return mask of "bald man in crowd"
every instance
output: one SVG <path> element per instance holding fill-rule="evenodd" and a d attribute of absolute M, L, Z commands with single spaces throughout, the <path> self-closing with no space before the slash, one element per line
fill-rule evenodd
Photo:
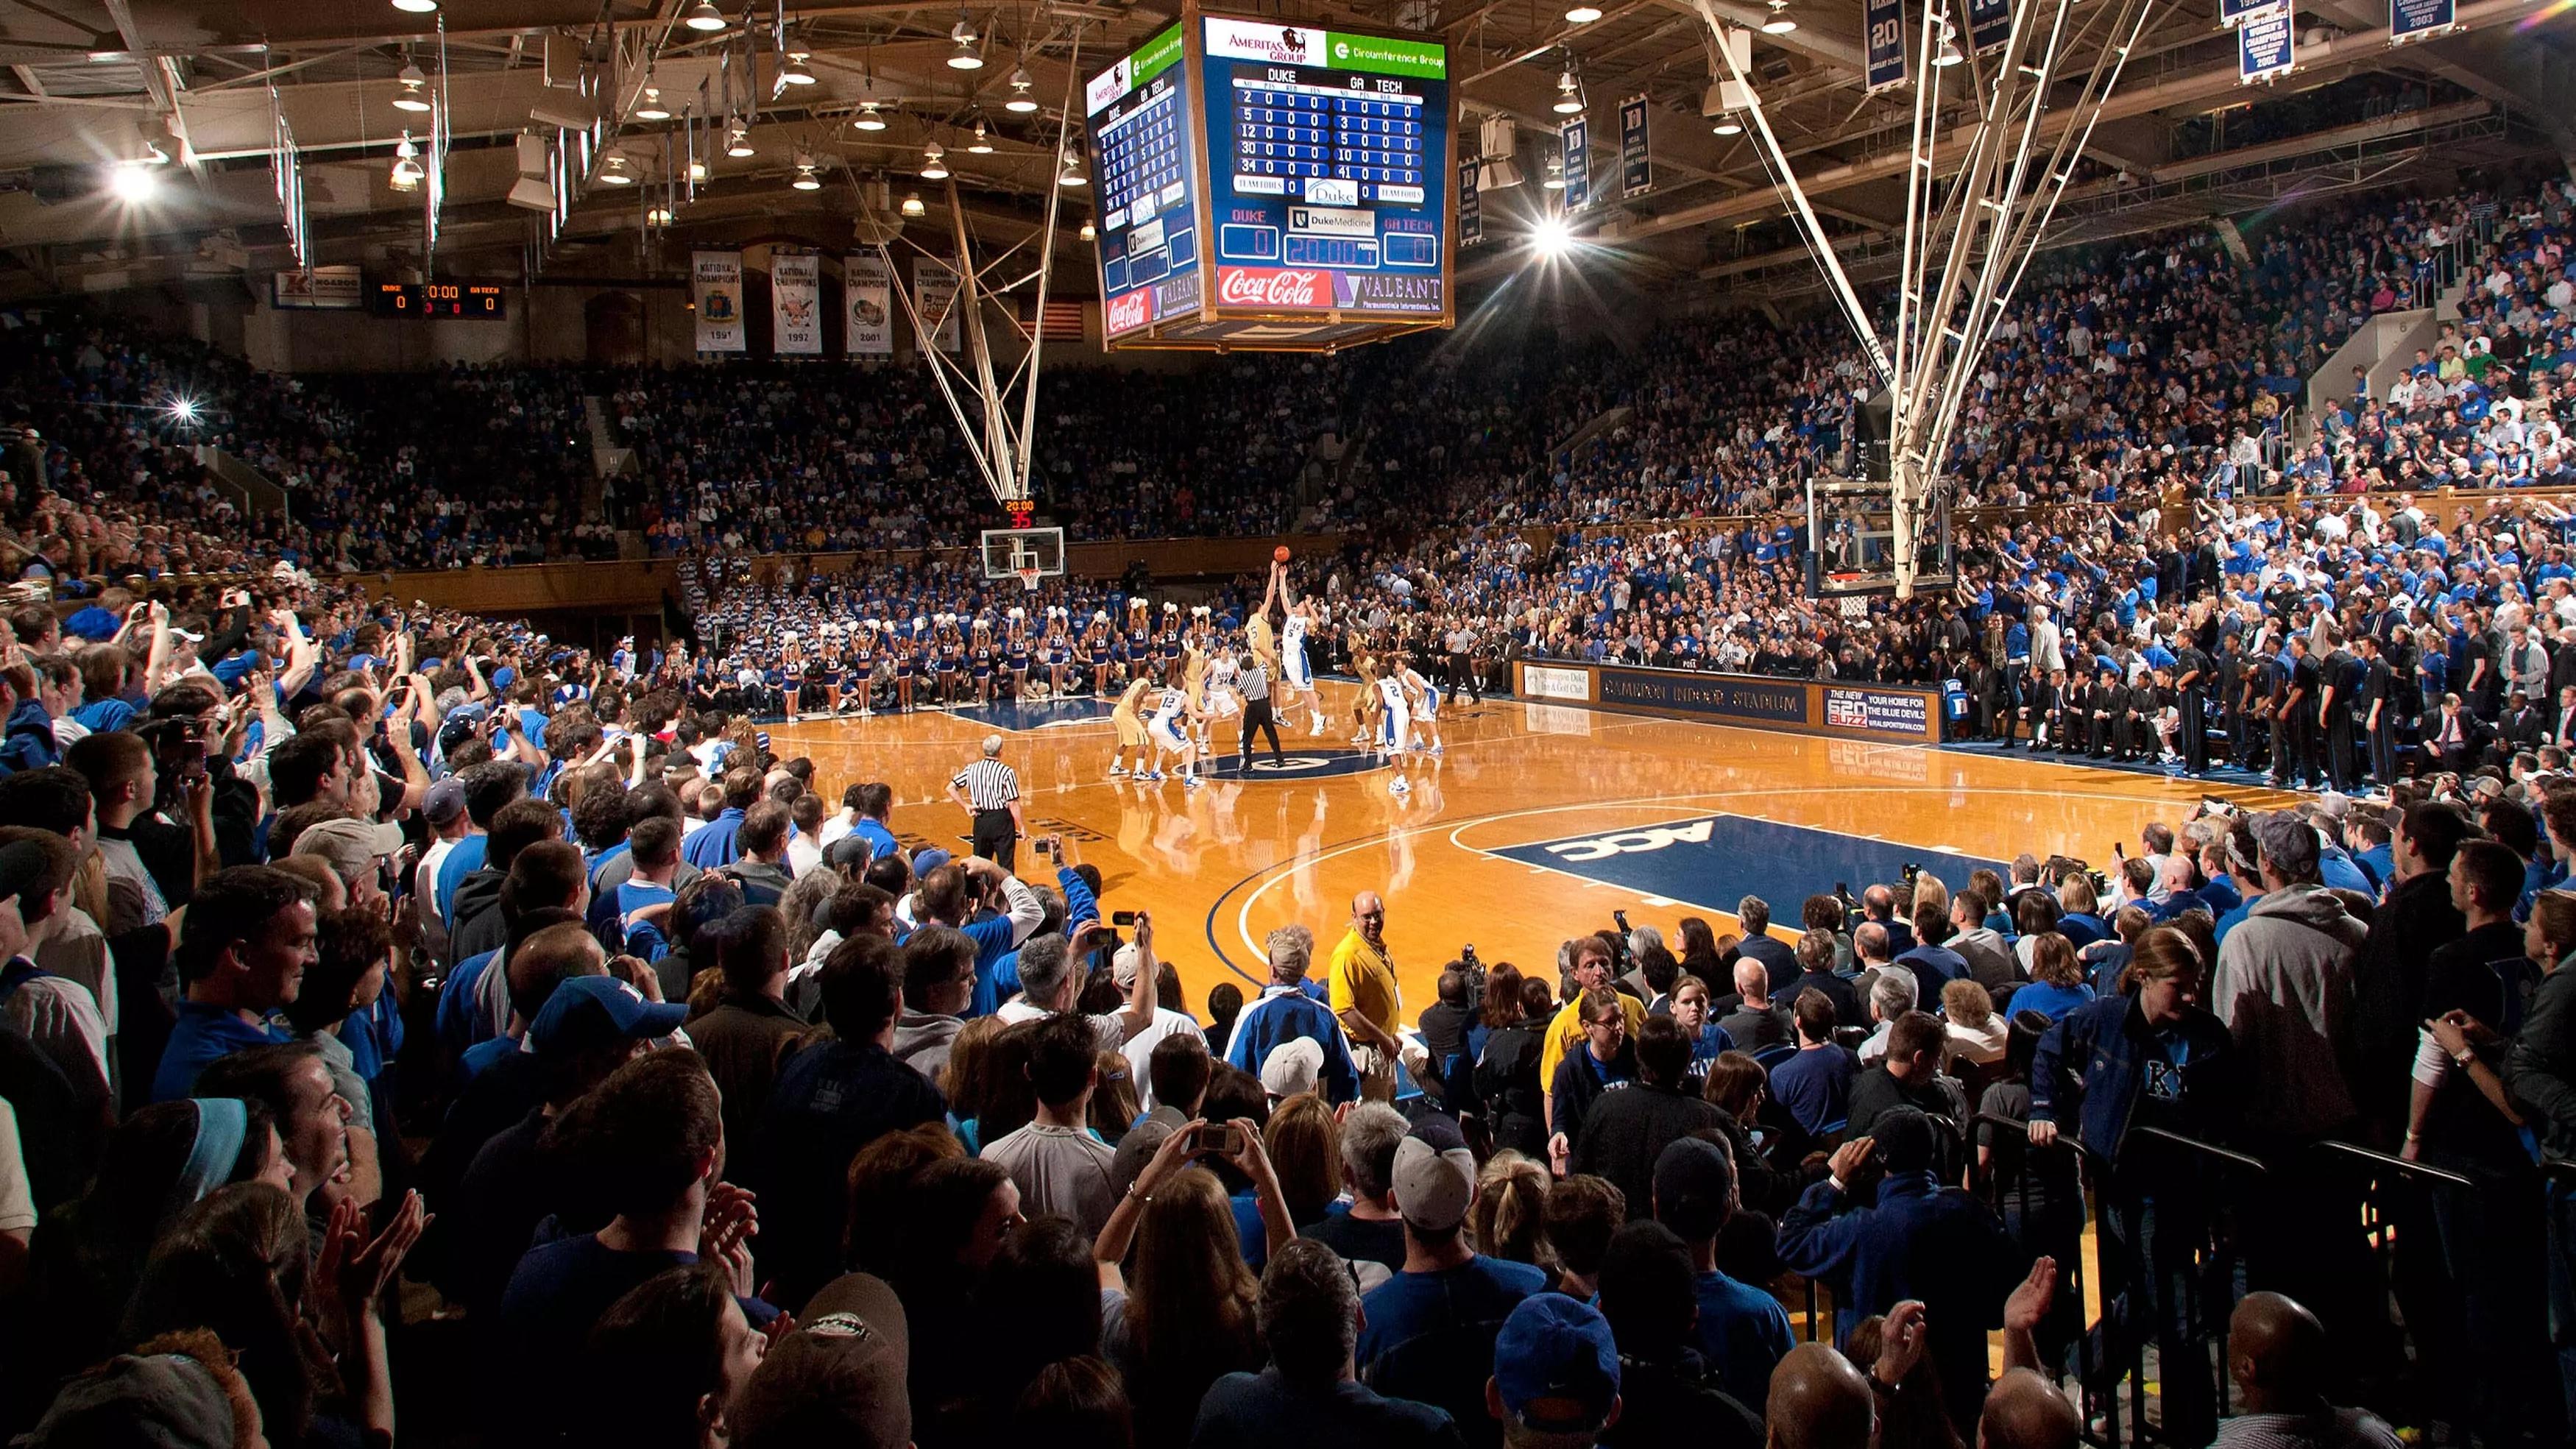
<path fill-rule="evenodd" d="M 1860 1371 L 1842 1354 L 1826 1344 L 1807 1343 L 1795 1346 L 1774 1369 L 1766 1398 L 1767 1449 L 1871 1449 L 1876 1419 L 1872 1390 Z"/>
<path fill-rule="evenodd" d="M 2328 1378 L 2326 1332 L 2316 1316 L 2295 1300 L 2271 1291 L 2249 1293 L 2230 1316 L 2228 1366 L 2243 1412 L 2220 1422 L 2214 1449 L 2275 1449 L 2288 1444 L 2303 1449 L 2398 1449 L 2399 1440 L 2389 1424 L 2364 1409 L 2332 1406 L 2323 1390 Z"/>

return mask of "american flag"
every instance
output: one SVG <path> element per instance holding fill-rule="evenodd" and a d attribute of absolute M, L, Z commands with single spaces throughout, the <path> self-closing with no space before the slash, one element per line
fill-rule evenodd
<path fill-rule="evenodd" d="M 1038 329 L 1041 340 L 1056 340 L 1081 341 L 1085 336 L 1085 312 L 1089 304 L 1081 301 L 1065 301 L 1049 300 L 1044 306 Z"/>

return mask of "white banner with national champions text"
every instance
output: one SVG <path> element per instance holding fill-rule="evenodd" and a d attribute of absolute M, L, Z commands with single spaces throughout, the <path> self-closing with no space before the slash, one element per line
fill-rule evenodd
<path fill-rule="evenodd" d="M 851 356 L 890 356 L 893 351 L 890 274 L 886 261 L 877 255 L 853 254 L 845 259 L 845 352 Z"/>
<path fill-rule="evenodd" d="M 693 296 L 696 326 L 695 349 L 699 352 L 744 352 L 748 346 L 743 314 L 742 253 L 736 252 L 698 252 L 693 254 Z"/>
<path fill-rule="evenodd" d="M 939 350 L 954 353 L 960 351 L 962 343 L 961 325 L 955 306 L 959 290 L 959 276 L 949 263 L 937 258 L 918 255 L 914 260 L 914 294 L 919 329 L 932 332 Z"/>
<path fill-rule="evenodd" d="M 772 263 L 773 352 L 777 355 L 819 355 L 823 349 L 822 319 L 820 313 L 819 258 L 812 254 L 775 254 Z"/>

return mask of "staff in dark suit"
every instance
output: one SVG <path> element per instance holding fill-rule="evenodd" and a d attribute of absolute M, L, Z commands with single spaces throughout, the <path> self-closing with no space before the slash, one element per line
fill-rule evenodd
<path fill-rule="evenodd" d="M 2445 693 L 2436 709 L 2425 716 L 2422 725 L 2422 740 L 2428 757 L 2439 762 L 2442 769 L 2464 775 L 2474 769 L 2486 741 L 2485 725 L 2463 708 L 2458 693 Z"/>
<path fill-rule="evenodd" d="M 2181 750 L 2187 771 L 2194 774 L 2205 773 L 2208 765 L 2204 695 L 2211 673 L 2209 660 L 2201 650 L 2185 637 L 2176 651 L 2173 675 Z"/>
<path fill-rule="evenodd" d="M 2396 780 L 2396 721 L 2399 711 L 2392 695 L 2397 679 L 2375 636 L 2364 634 L 2354 641 L 2361 660 L 2361 683 L 2354 702 L 2362 717 L 2361 725 L 2368 751 L 2368 768 L 2371 778 L 2384 789 Z"/>

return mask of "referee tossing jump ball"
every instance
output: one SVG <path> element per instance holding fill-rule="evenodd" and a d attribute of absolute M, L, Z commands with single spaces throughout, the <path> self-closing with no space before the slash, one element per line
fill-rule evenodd
<path fill-rule="evenodd" d="M 1008 872 L 1014 870 L 1016 840 L 1025 830 L 1016 773 L 999 759 L 1004 738 L 996 732 L 983 738 L 981 757 L 960 770 L 949 783 L 948 797 L 970 813 L 972 853 L 995 862 Z"/>

